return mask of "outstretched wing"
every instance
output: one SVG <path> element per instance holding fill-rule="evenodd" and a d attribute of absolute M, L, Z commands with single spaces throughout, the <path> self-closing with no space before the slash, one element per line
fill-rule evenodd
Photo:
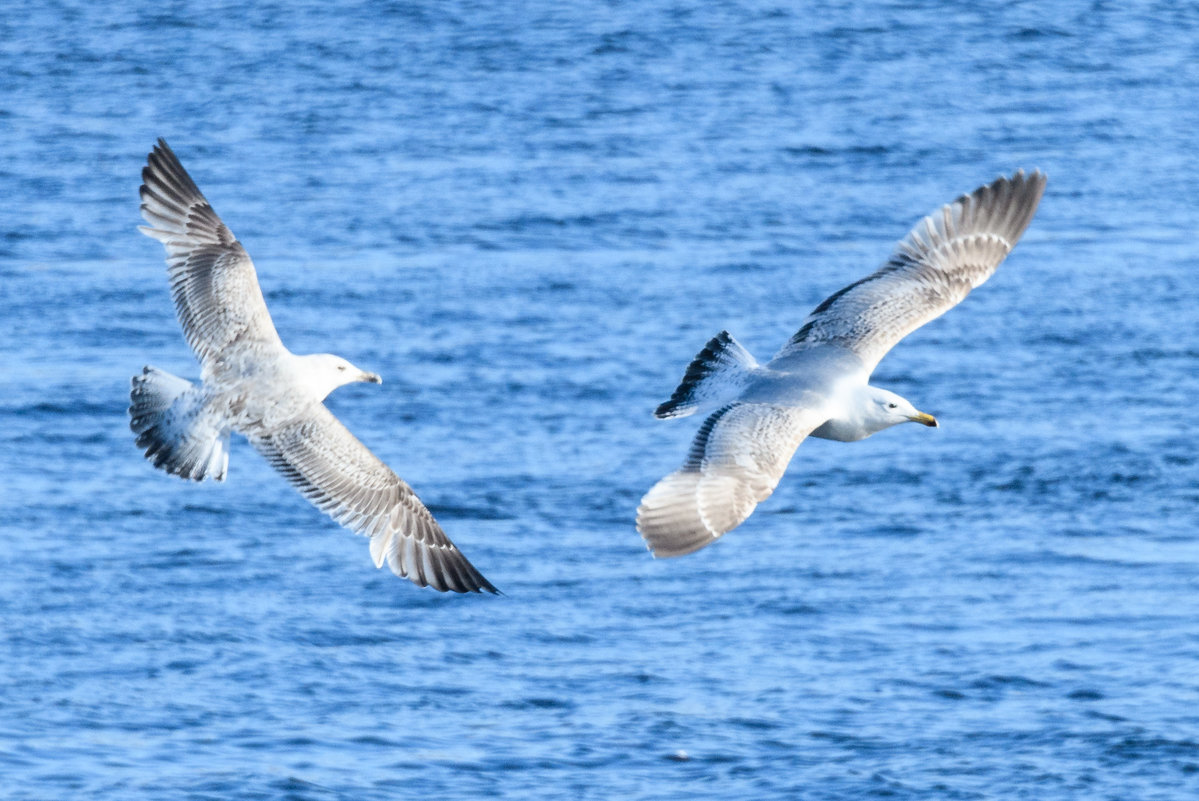
<path fill-rule="evenodd" d="M 242 246 L 213 210 L 166 142 L 160 138 L 148 158 L 142 174 L 143 184 L 140 189 L 142 217 L 151 225 L 138 227 L 142 232 L 162 242 L 166 250 L 170 284 L 177 315 L 188 343 L 203 366 L 230 344 L 242 341 L 259 341 L 282 346 L 264 301 L 252 261 Z"/>
<path fill-rule="evenodd" d="M 760 502 L 771 495 L 800 442 L 828 418 L 822 410 L 770 404 L 735 402 L 711 414 L 699 429 L 684 467 L 660 480 L 643 498 L 638 510 L 637 527 L 655 556 L 679 556 L 700 549 L 743 522 Z"/>
<path fill-rule="evenodd" d="M 249 437 L 255 448 L 309 500 L 343 526 L 371 537 L 371 555 L 378 568 L 386 559 L 393 572 L 421 586 L 430 586 L 440 591 L 498 593 L 495 587 L 461 554 L 411 488 L 361 442 L 322 404 L 316 404 L 309 415 L 266 433 Z"/>
<path fill-rule="evenodd" d="M 1047 177 L 1038 170 L 1027 176 L 1021 170 L 1010 178 L 1002 177 L 924 218 L 897 246 L 891 258 L 879 270 L 831 295 L 806 318 L 801 328 L 774 357 L 777 361 L 804 349 L 825 344 L 836 344 L 855 352 L 870 371 L 905 335 L 941 315 L 961 301 L 973 289 L 987 280 L 1014 246 L 1033 217 L 1045 187 Z"/>

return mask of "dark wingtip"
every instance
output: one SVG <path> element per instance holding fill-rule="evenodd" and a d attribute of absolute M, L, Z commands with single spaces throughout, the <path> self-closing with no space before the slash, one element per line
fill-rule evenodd
<path fill-rule="evenodd" d="M 456 547 L 453 550 L 442 555 L 449 557 L 442 566 L 439 584 L 446 585 L 433 587 L 444 592 L 471 593 L 481 594 L 485 592 L 497 595 L 504 595 L 497 588 L 486 579 L 483 575 Z"/>
<path fill-rule="evenodd" d="M 660 404 L 654 411 L 654 415 L 658 420 L 684 416 L 692 414 L 703 400 L 701 387 L 716 375 L 748 371 L 757 365 L 751 355 L 732 336 L 727 330 L 722 330 L 710 339 L 690 363 L 683 378 L 668 400 Z"/>
<path fill-rule="evenodd" d="M 476 569 L 471 565 L 473 572 L 473 577 L 477 586 L 471 591 L 481 594 L 485 592 L 498 596 L 503 596 L 504 594 L 490 582 Z"/>

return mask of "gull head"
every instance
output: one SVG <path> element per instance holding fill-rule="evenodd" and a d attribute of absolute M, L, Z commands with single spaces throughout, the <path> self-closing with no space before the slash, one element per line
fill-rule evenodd
<path fill-rule="evenodd" d="M 938 423 L 933 416 L 919 411 L 907 400 L 893 392 L 865 384 L 857 384 L 842 395 L 830 410 L 832 414 L 828 420 L 812 432 L 811 436 L 845 442 L 858 441 L 897 424 L 908 422 L 916 422 L 931 427 L 937 427 Z"/>
<path fill-rule="evenodd" d="M 876 387 L 869 387 L 870 399 L 867 408 L 866 425 L 876 431 L 905 422 L 915 422 L 930 427 L 939 427 L 936 418 L 915 408 L 911 402 L 895 393 Z"/>
<path fill-rule="evenodd" d="M 338 387 L 355 382 L 381 383 L 381 377 L 377 374 L 363 370 L 342 357 L 331 354 L 313 354 L 301 357 L 303 381 L 322 399 Z"/>

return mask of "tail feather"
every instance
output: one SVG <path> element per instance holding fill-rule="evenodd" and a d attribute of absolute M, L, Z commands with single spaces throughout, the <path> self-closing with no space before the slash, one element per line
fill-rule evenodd
<path fill-rule="evenodd" d="M 197 387 L 190 382 L 154 367 L 145 367 L 142 374 L 132 378 L 129 409 L 131 430 L 137 435 L 136 443 L 155 466 L 177 476 L 198 481 L 208 477 L 222 482 L 227 474 L 229 430 L 220 426 L 204 409 L 203 398 Z"/>
<path fill-rule="evenodd" d="M 657 418 L 663 419 L 690 415 L 702 407 L 722 404 L 730 401 L 743 389 L 751 371 L 757 367 L 757 363 L 750 353 L 726 331 L 722 331 L 706 344 L 689 365 L 683 379 L 669 400 L 658 406 L 654 413 Z"/>

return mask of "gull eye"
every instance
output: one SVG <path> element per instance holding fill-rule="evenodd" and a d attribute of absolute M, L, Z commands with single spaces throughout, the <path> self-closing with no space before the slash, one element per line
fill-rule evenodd
<path fill-rule="evenodd" d="M 347 367 L 343 364 L 339 364 L 338 366 L 338 370 L 341 371 L 345 371 Z"/>
<path fill-rule="evenodd" d="M 894 409 L 898 408 L 898 404 L 894 402 L 890 402 L 886 405 L 888 409 Z"/>

